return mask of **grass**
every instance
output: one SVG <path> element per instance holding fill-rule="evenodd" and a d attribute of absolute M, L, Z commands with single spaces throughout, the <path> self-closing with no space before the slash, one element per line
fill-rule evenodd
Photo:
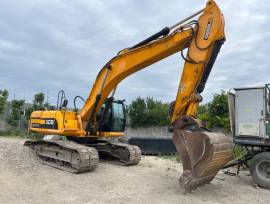
<path fill-rule="evenodd" d="M 159 155 L 160 158 L 165 159 L 166 159 L 179 162 L 180 163 L 181 162 L 181 158 L 179 154 L 174 154 L 176 155 Z"/>
<path fill-rule="evenodd" d="M 25 135 L 26 133 L 26 132 L 16 129 L 12 130 L 2 131 L 0 131 L 0 136 L 10 137 L 12 136 L 21 137 Z"/>
<path fill-rule="evenodd" d="M 237 158 L 247 153 L 246 149 L 239 145 L 235 145 L 234 149 L 233 150 L 233 154 L 234 158 Z"/>
<path fill-rule="evenodd" d="M 26 130 L 16 129 L 11 129 L 13 130 L 1 131 L 0 132 L 0 137 L 12 137 L 25 138 L 33 140 L 38 140 L 42 139 L 43 135 L 34 133 L 30 133 L 30 135 Z"/>
<path fill-rule="evenodd" d="M 19 138 L 17 139 L 24 138 L 22 136 L 14 135 L 0 135 L 0 139 L 1 137 L 4 138 Z"/>

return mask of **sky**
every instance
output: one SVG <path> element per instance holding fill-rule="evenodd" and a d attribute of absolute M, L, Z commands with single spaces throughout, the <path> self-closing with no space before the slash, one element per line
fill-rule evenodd
<path fill-rule="evenodd" d="M 112 1 L 98 0 L 78 0 L 74 1 L 66 0 L 0 0 L 0 89 L 7 89 L 10 93 L 9 100 L 16 99 L 23 99 L 30 103 L 35 93 L 44 92 L 47 96 L 48 103 L 56 103 L 58 90 L 64 89 L 71 102 L 74 96 L 79 95 L 87 98 L 97 74 L 104 64 L 124 48 L 132 46 L 166 26 L 170 26 L 204 7 L 206 1 L 190 0 L 172 0 L 168 1 L 146 0 L 116 0 Z M 215 93 L 235 87 L 252 86 L 259 86 L 270 82 L 270 68 L 269 64 L 270 34 L 270 3 L 266 0 L 216 0 L 225 17 L 225 23 L 226 41 L 213 68 L 204 92 L 202 95 L 205 102 L 209 101 Z M 169 102 L 175 99 L 183 65 L 183 61 L 179 52 L 137 73 L 130 76 L 119 84 L 115 97 L 122 99 L 126 99 L 128 103 L 137 97 L 151 96 L 158 100 Z"/>

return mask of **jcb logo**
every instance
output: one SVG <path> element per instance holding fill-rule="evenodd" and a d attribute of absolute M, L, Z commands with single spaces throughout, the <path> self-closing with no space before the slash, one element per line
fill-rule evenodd
<path fill-rule="evenodd" d="M 54 124 L 54 120 L 45 120 L 45 124 L 48 125 L 53 125 Z"/>

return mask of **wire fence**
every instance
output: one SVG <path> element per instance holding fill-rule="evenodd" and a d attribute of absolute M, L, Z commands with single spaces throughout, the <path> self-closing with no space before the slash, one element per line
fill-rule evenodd
<path fill-rule="evenodd" d="M 9 120 L 8 123 L 11 127 L 12 126 L 17 129 L 26 130 L 28 129 L 28 120 L 23 118 L 24 119 L 16 120 Z"/>
<path fill-rule="evenodd" d="M 6 120 L 0 119 L 0 135 L 3 136 L 9 136 L 7 135 L 13 136 L 11 135 L 19 136 L 28 137 L 28 120 L 24 118 L 23 118 L 19 120 Z"/>

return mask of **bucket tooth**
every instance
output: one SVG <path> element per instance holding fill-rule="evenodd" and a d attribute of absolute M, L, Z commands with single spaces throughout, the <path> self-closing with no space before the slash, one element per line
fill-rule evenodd
<path fill-rule="evenodd" d="M 224 165 L 233 159 L 232 154 L 233 144 L 231 140 L 226 136 L 224 134 L 212 132 L 202 127 L 199 121 L 189 116 L 183 116 L 174 123 L 173 141 L 179 154 L 181 155 L 183 166 L 183 173 L 179 180 L 180 185 L 182 188 L 184 193 L 188 193 L 203 185 L 210 183 L 218 172 L 218 171 L 224 167 Z"/>

